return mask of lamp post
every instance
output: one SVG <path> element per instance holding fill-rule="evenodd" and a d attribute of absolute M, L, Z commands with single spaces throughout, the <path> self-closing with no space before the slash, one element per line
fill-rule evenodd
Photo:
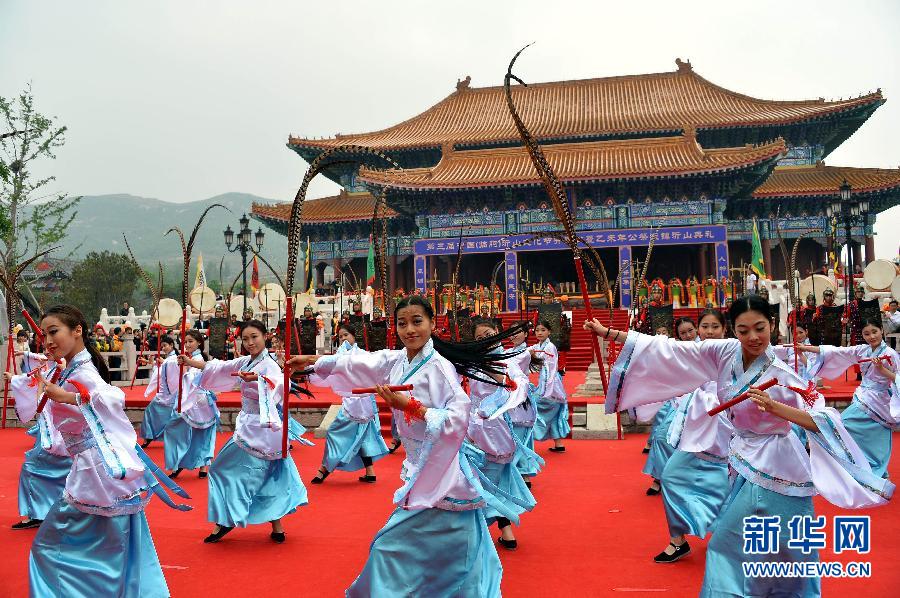
<path fill-rule="evenodd" d="M 869 201 L 863 198 L 857 199 L 852 198 L 852 186 L 844 179 L 838 194 L 827 208 L 826 212 L 828 217 L 834 217 L 839 220 L 843 221 L 845 233 L 845 245 L 847 251 L 845 289 L 845 304 L 849 305 L 851 298 L 854 271 L 855 267 L 851 245 L 852 239 L 852 227 L 859 222 L 865 223 L 865 215 L 869 210 Z"/>
<path fill-rule="evenodd" d="M 227 226 L 223 234 L 226 247 L 229 252 L 240 252 L 242 260 L 242 278 L 244 301 L 244 309 L 246 309 L 248 300 L 247 287 L 247 254 L 252 251 L 251 244 L 251 235 L 253 234 L 249 226 L 250 220 L 244 213 L 239 220 L 239 229 L 237 232 L 237 241 L 235 244 L 235 231 L 232 231 L 231 226 Z M 260 227 L 255 234 L 255 243 L 257 247 L 257 252 L 261 251 L 264 241 L 264 233 Z"/>

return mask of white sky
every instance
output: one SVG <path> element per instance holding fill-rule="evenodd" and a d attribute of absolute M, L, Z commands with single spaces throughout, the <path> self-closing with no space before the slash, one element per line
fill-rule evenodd
<path fill-rule="evenodd" d="M 11 98 L 30 80 L 40 109 L 69 126 L 68 142 L 52 165 L 58 189 L 81 195 L 127 193 L 173 201 L 193 201 L 234 190 L 277 199 L 291 199 L 307 165 L 285 146 L 288 134 L 319 136 L 375 130 L 416 115 L 454 90 L 456 80 L 470 74 L 473 86 L 499 85 L 512 53 L 527 42 L 539 42 L 520 60 L 517 73 L 531 82 L 675 70 L 674 57 L 689 58 L 698 74 L 730 89 L 766 99 L 835 98 L 853 96 L 881 87 L 888 100 L 862 128 L 827 159 L 828 164 L 893 168 L 900 166 L 900 63 L 900 3 L 896 2 L 565 2 L 561 1 L 323 2 L 259 0 L 103 1 L 0 0 L 0 95 Z M 877 256 L 897 256 L 900 206 L 879 217 Z M 312 185 L 310 198 L 333 193 L 338 187 L 322 179 Z"/>

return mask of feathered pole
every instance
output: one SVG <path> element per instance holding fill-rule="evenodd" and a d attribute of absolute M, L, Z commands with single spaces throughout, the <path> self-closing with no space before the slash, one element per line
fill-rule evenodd
<path fill-rule="evenodd" d="M 453 318 L 454 324 L 452 333 L 454 341 L 459 341 L 459 335 L 458 310 L 457 300 L 459 285 L 459 275 L 463 250 L 463 227 L 461 226 L 458 240 L 457 255 L 454 271 L 451 282 L 451 301 Z"/>
<path fill-rule="evenodd" d="M 159 287 L 156 287 L 146 271 L 141 267 L 137 260 L 127 239 L 127 237 L 123 232 L 123 237 L 126 247 L 128 253 L 131 258 L 133 264 L 150 292 L 153 303 L 151 311 L 151 316 L 156 313 L 161 297 L 162 286 L 161 281 Z M 142 332 L 141 353 L 146 349 L 146 332 Z M 131 388 L 133 388 L 135 383 L 138 368 L 136 363 L 131 383 Z M 160 281 L 162 280 L 162 266 L 160 262 L 159 267 L 159 273 Z"/>
<path fill-rule="evenodd" d="M 797 308 L 795 298 L 795 293 L 793 275 L 793 261 L 789 258 L 787 249 L 786 242 L 783 236 L 780 224 L 780 206 L 778 206 L 776 213 L 775 224 L 776 232 L 779 240 L 779 244 L 785 268 L 785 279 L 789 281 L 789 286 L 788 288 L 790 307 L 794 312 L 793 324 L 791 322 L 791 338 L 794 351 L 794 366 L 795 372 L 799 372 L 799 357 L 797 349 Z M 794 246 L 796 247 L 799 242 L 795 241 Z"/>
<path fill-rule="evenodd" d="M 15 348 L 13 340 L 13 328 L 16 315 L 19 311 L 20 304 L 18 292 L 18 285 L 21 273 L 32 263 L 58 247 L 54 247 L 38 253 L 17 265 L 9 268 L 4 264 L 0 264 L 0 281 L 6 290 L 7 298 L 6 306 L 9 325 L 8 336 L 7 371 L 12 372 L 15 365 Z M 4 388 L 0 428 L 6 428 L 6 420 L 9 385 L 7 381 Z M 42 331 L 32 320 L 24 308 L 21 312 L 39 339 L 43 337 Z"/>
<path fill-rule="evenodd" d="M 366 155 L 375 156 L 385 161 L 395 168 L 401 169 L 397 163 L 382 153 L 363 146 L 351 145 L 342 145 L 328 149 L 312 161 L 293 200 L 288 227 L 287 270 L 285 280 L 286 304 L 285 351 L 285 362 L 290 360 L 292 326 L 293 322 L 293 285 L 296 272 L 298 252 L 301 239 L 302 223 L 302 211 L 308 187 L 313 178 L 326 168 L 341 164 L 361 162 L 361 158 Z M 284 371 L 282 405 L 283 410 L 282 449 L 282 458 L 287 458 L 288 452 L 289 397 L 290 381 L 290 370 L 286 367 Z"/>
<path fill-rule="evenodd" d="M 573 258 L 581 289 L 587 318 L 592 319 L 593 315 L 586 281 L 583 270 L 581 254 L 576 233 L 574 216 L 571 212 L 563 188 L 537 142 L 529 131 L 516 109 L 511 92 L 511 82 L 515 81 L 526 87 L 525 81 L 512 74 L 513 65 L 527 46 L 515 54 L 510 62 L 504 80 L 504 86 L 508 109 L 526 149 L 549 197 L 556 213 L 563 226 L 566 242 L 573 253 Z M 600 371 L 604 394 L 608 391 L 608 383 L 602 354 L 597 336 L 590 334 L 592 349 Z"/>
<path fill-rule="evenodd" d="M 186 325 L 188 314 L 189 290 L 189 275 L 191 255 L 197 234 L 204 219 L 210 210 L 216 207 L 228 208 L 221 204 L 212 204 L 204 210 L 193 229 L 186 243 L 183 232 L 177 226 L 167 230 L 166 235 L 174 231 L 178 236 L 181 244 L 184 264 L 183 269 L 182 289 L 183 311 L 180 328 L 180 352 L 184 355 L 184 345 L 186 333 Z M 181 414 L 183 383 L 184 365 L 180 363 L 179 370 L 177 412 Z"/>

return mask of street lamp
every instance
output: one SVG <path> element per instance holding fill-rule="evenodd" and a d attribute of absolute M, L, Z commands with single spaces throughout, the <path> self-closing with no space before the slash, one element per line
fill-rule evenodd
<path fill-rule="evenodd" d="M 853 284 L 853 276 L 855 267 L 851 245 L 852 239 L 852 226 L 860 221 L 865 225 L 865 217 L 869 210 L 869 203 L 865 198 L 856 199 L 852 198 L 852 186 L 844 179 L 838 190 L 838 195 L 832 199 L 831 203 L 826 210 L 827 216 L 843 221 L 845 232 L 845 244 L 847 251 L 847 261 L 845 289 L 845 302 L 849 305 Z"/>
<path fill-rule="evenodd" d="M 254 235 L 249 227 L 250 220 L 245 213 L 239 220 L 239 228 L 237 232 L 237 242 L 235 245 L 235 232 L 228 225 L 223 233 L 226 247 L 229 252 L 240 252 L 242 259 L 242 271 L 244 300 L 246 307 L 247 297 L 247 278 L 246 274 L 247 264 L 247 254 L 253 252 L 251 245 L 251 237 L 255 235 L 256 252 L 260 252 L 264 242 L 265 235 L 260 226 Z"/>

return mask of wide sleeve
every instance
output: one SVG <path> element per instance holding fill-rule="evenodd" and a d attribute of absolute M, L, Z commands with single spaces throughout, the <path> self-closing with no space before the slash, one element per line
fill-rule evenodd
<path fill-rule="evenodd" d="M 398 359 L 402 358 L 403 351 L 393 350 L 383 350 L 371 353 L 361 352 L 347 353 L 322 357 L 314 365 L 315 374 L 320 385 L 330 386 L 336 393 L 342 395 L 352 394 L 352 388 L 367 387 L 388 384 L 391 371 Z"/>
<path fill-rule="evenodd" d="M 694 453 L 708 451 L 715 446 L 722 432 L 721 427 L 731 428 L 728 420 L 721 414 L 715 417 L 710 417 L 707 412 L 719 404 L 715 385 L 708 384 L 696 390 L 685 398 L 679 405 L 667 433 L 667 441 L 674 447 L 683 451 Z"/>
<path fill-rule="evenodd" d="M 528 400 L 529 379 L 527 374 L 511 359 L 507 364 L 507 376 L 515 387 L 511 389 L 498 387 L 500 392 L 496 392 L 481 402 L 478 410 L 479 416 L 493 420 L 500 418 L 507 412 L 517 407 Z"/>
<path fill-rule="evenodd" d="M 269 360 L 257 368 L 257 389 L 259 400 L 259 426 L 275 429 L 281 429 L 283 421 L 277 407 L 283 403 L 283 373 L 274 360 Z"/>
<path fill-rule="evenodd" d="M 833 379 L 838 377 L 844 373 L 848 368 L 856 364 L 866 349 L 865 345 L 860 345 L 848 347 L 840 347 L 828 345 L 820 345 L 818 358 L 808 371 L 809 377 L 821 377 L 829 379 Z"/>
<path fill-rule="evenodd" d="M 667 400 L 695 390 L 707 382 L 717 380 L 720 367 L 734 340 L 708 340 L 697 343 L 679 341 L 663 336 L 652 336 L 630 331 L 610 374 L 609 387 L 606 397 L 606 412 L 611 414 L 640 405 Z"/>
<path fill-rule="evenodd" d="M 201 386 L 200 381 L 204 370 L 196 368 L 187 368 L 183 377 L 183 385 L 182 392 L 183 394 L 181 407 L 183 412 L 189 411 L 192 408 L 199 402 L 205 400 L 208 392 Z M 202 355 L 199 359 L 203 361 Z"/>
<path fill-rule="evenodd" d="M 26 374 L 20 374 L 12 377 L 10 381 L 10 392 L 15 403 L 14 405 L 17 417 L 23 423 L 29 422 L 35 415 L 39 401 L 38 386 L 33 378 Z"/>
<path fill-rule="evenodd" d="M 809 412 L 818 428 L 818 432 L 807 431 L 807 435 L 810 439 L 810 466 L 812 479 L 817 491 L 833 504 L 845 508 L 863 508 L 886 504 L 894 493 L 894 484 L 888 480 L 874 475 L 867 459 L 853 438 L 845 428 L 838 412 L 832 408 L 813 408 Z"/>
<path fill-rule="evenodd" d="M 152 396 L 156 394 L 159 388 L 159 373 L 161 369 L 161 366 L 157 366 L 154 364 L 151 368 L 151 374 L 144 392 L 144 397 L 148 397 Z"/>
<path fill-rule="evenodd" d="M 425 437 L 415 470 L 402 487 L 395 493 L 394 502 L 408 509 L 420 509 L 431 508 L 450 494 L 457 484 L 460 473 L 459 453 L 468 428 L 471 402 L 455 378 L 455 373 L 440 365 L 432 370 L 433 375 L 428 378 L 429 393 L 434 397 L 448 397 L 443 407 L 429 407 L 425 416 L 426 430 Z"/>
<path fill-rule="evenodd" d="M 244 356 L 239 358 L 231 360 L 220 360 L 214 359 L 206 363 L 199 381 L 199 384 L 203 387 L 214 392 L 223 392 L 231 390 L 236 386 L 237 380 L 232 374 L 237 372 L 250 361 L 250 356 Z"/>
<path fill-rule="evenodd" d="M 25 351 L 22 356 L 22 374 L 27 373 L 36 368 L 41 366 L 47 362 L 47 357 L 42 354 Z"/>

